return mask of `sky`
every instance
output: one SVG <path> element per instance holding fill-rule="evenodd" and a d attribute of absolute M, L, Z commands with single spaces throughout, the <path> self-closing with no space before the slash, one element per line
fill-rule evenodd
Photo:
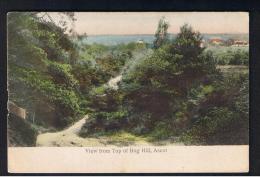
<path fill-rule="evenodd" d="M 249 18 L 248 13 L 244 12 L 76 12 L 75 15 L 76 20 L 75 25 L 75 30 L 80 34 L 86 33 L 88 35 L 116 34 L 154 34 L 157 28 L 158 22 L 161 17 L 165 16 L 166 20 L 169 22 L 170 26 L 168 30 L 169 33 L 175 33 L 179 32 L 179 27 L 186 23 L 190 24 L 196 31 L 203 33 L 248 33 L 249 29 Z"/>

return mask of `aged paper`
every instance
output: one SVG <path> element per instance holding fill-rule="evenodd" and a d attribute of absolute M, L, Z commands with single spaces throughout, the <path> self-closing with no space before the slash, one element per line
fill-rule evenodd
<path fill-rule="evenodd" d="M 248 172 L 249 168 L 249 146 L 168 146 L 164 147 L 158 146 L 149 147 L 147 147 L 98 147 L 71 148 L 67 147 L 60 148 L 56 147 L 24 148 L 9 148 L 8 153 L 8 168 L 10 173 L 143 173 L 192 173 L 236 172 Z M 152 151 L 155 149 L 162 150 L 166 149 L 167 152 L 155 152 L 147 153 L 141 151 L 148 148 Z M 134 152 L 129 152 L 132 148 Z M 91 150 L 96 152 L 89 153 Z M 123 151 L 120 153 L 115 151 Z M 136 153 L 139 149 L 140 153 Z M 128 152 L 122 152 L 126 150 Z"/>

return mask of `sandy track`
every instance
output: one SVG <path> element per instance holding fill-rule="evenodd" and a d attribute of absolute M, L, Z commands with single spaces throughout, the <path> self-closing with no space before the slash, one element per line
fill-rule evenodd
<path fill-rule="evenodd" d="M 54 147 L 80 147 L 101 146 L 130 146 L 128 145 L 135 146 L 139 146 L 160 145 L 183 145 L 183 143 L 178 143 L 167 140 L 164 140 L 152 143 L 142 139 L 134 140 L 129 140 L 120 138 L 118 139 L 112 138 L 108 136 L 92 137 L 83 138 L 78 135 L 82 126 L 83 126 L 88 117 L 86 114 L 86 116 L 68 128 L 62 131 L 50 133 L 45 133 L 38 135 L 36 144 L 37 146 Z"/>
<path fill-rule="evenodd" d="M 82 126 L 83 126 L 88 117 L 86 114 L 86 116 L 68 128 L 62 131 L 50 133 L 45 133 L 38 135 L 37 139 L 36 146 L 55 147 L 70 147 L 72 146 L 77 147 L 98 146 L 112 146 L 133 145 L 149 145 L 150 143 L 144 141 L 132 142 L 125 141 L 123 142 L 121 141 L 115 142 L 108 137 L 104 136 L 92 138 L 91 137 L 83 138 L 78 135 Z"/>
<path fill-rule="evenodd" d="M 72 126 L 62 131 L 51 133 L 46 133 L 38 135 L 36 145 L 39 146 L 82 146 L 86 146 L 93 145 L 91 146 L 99 145 L 103 145 L 95 138 L 83 138 L 79 136 L 78 135 L 79 132 L 81 128 L 84 124 L 88 116 L 86 116 L 80 120 L 72 125 Z"/>

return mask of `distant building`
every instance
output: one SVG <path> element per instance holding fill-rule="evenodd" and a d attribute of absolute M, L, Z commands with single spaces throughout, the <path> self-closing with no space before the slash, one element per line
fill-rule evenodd
<path fill-rule="evenodd" d="M 242 40 L 235 40 L 233 44 L 233 46 L 247 46 L 248 45 L 248 41 Z"/>
<path fill-rule="evenodd" d="M 204 39 L 200 42 L 200 46 L 201 48 L 206 47 L 206 41 Z"/>
<path fill-rule="evenodd" d="M 226 46 L 230 46 L 234 44 L 234 39 L 230 38 L 225 41 Z"/>
<path fill-rule="evenodd" d="M 140 39 L 141 40 L 139 40 L 135 43 L 140 44 L 144 44 L 144 41 Z"/>
<path fill-rule="evenodd" d="M 219 38 L 213 38 L 209 40 L 209 43 L 216 45 L 220 45 L 224 43 L 224 40 L 223 40 Z"/>

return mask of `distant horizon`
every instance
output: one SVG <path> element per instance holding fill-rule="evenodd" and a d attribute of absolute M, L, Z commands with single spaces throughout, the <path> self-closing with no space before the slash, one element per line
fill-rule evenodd
<path fill-rule="evenodd" d="M 89 34 L 89 35 L 86 33 L 87 36 L 103 36 L 107 35 L 116 36 L 121 36 L 119 35 L 124 36 L 128 36 L 141 35 L 139 36 L 144 35 L 155 35 L 155 33 L 152 33 L 148 34 L 150 33 L 138 34 L 111 34 L 113 33 L 109 34 Z M 239 33 L 201 33 L 203 36 L 203 34 L 212 35 L 234 35 L 232 34 L 239 35 L 245 35 L 249 34 L 248 32 L 242 33 L 243 32 Z M 170 34 L 179 34 L 177 33 L 167 33 Z"/>
<path fill-rule="evenodd" d="M 95 43 L 107 45 L 115 45 L 124 43 L 125 44 L 132 42 L 137 42 L 135 41 L 141 40 L 145 42 L 146 43 L 153 43 L 155 36 L 154 34 L 106 34 L 92 35 L 88 35 L 87 33 L 87 37 L 83 37 L 85 43 L 91 44 Z M 238 40 L 249 40 L 249 34 L 247 33 L 240 33 L 226 34 L 228 33 L 223 34 L 217 33 L 219 34 L 205 34 L 201 33 L 201 36 L 206 40 L 217 38 L 225 40 L 231 39 Z M 169 36 L 170 39 L 172 39 L 176 38 L 177 34 L 175 33 L 170 33 Z"/>

